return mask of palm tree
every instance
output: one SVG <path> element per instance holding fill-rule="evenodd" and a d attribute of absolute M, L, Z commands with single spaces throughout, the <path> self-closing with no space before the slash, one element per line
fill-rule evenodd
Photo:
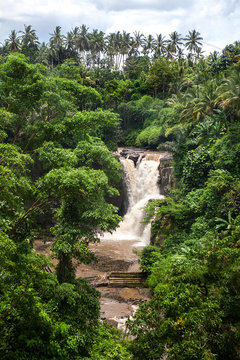
<path fill-rule="evenodd" d="M 170 37 L 171 38 L 167 41 L 169 45 L 169 49 L 168 50 L 172 56 L 173 57 L 177 55 L 179 50 L 180 50 L 182 43 L 181 41 L 184 40 L 181 38 L 181 34 L 180 34 L 175 31 L 169 35 Z"/>
<path fill-rule="evenodd" d="M 150 33 L 147 38 L 144 39 L 144 46 L 143 51 L 144 55 L 150 55 L 150 57 L 156 45 L 156 41 Z"/>
<path fill-rule="evenodd" d="M 133 34 L 133 38 L 132 36 L 129 46 L 130 44 L 130 50 L 128 55 L 131 56 L 139 56 L 140 52 L 139 50 L 142 45 L 143 45 L 144 41 L 144 37 L 143 33 L 142 33 L 135 31 Z"/>
<path fill-rule="evenodd" d="M 94 68 L 95 64 L 96 64 L 100 65 L 101 53 L 103 52 L 105 45 L 104 38 L 104 34 L 101 30 L 100 32 L 96 29 L 94 29 L 92 33 L 89 33 L 89 45 L 90 55 L 89 53 L 90 62 Z"/>
<path fill-rule="evenodd" d="M 115 66 L 115 58 L 117 54 L 116 43 L 116 35 L 115 33 L 111 33 L 107 36 L 106 43 L 107 47 L 106 48 L 107 54 L 109 58 L 109 64 L 112 64 L 112 66 Z"/>
<path fill-rule="evenodd" d="M 240 72 L 237 68 L 236 70 L 232 71 L 230 77 L 224 79 L 218 90 L 219 94 L 217 101 L 218 102 L 220 107 L 225 110 L 226 109 L 230 110 L 230 113 L 233 109 L 234 110 L 239 118 L 240 114 Z"/>
<path fill-rule="evenodd" d="M 74 41 L 74 39 L 72 31 L 68 32 L 67 33 L 67 34 L 64 40 L 64 44 L 67 51 L 71 54 L 73 51 L 75 46 Z"/>
<path fill-rule="evenodd" d="M 205 84 L 192 87 L 193 91 L 189 91 L 188 94 L 192 96 L 188 98 L 188 104 L 185 113 L 185 118 L 198 121 L 203 119 L 207 115 L 212 115 L 214 111 L 217 107 L 217 101 L 218 91 L 217 93 L 218 84 L 216 79 L 211 79 Z"/>
<path fill-rule="evenodd" d="M 40 46 L 39 48 L 35 59 L 36 63 L 40 63 L 49 66 L 49 54 L 50 56 L 49 50 L 46 44 L 43 42 Z"/>
<path fill-rule="evenodd" d="M 204 55 L 204 50 L 203 52 L 202 48 L 198 47 L 196 50 L 196 60 L 198 60 L 204 56 L 203 53 Z"/>
<path fill-rule="evenodd" d="M 50 42 L 50 54 L 52 58 L 52 64 L 54 60 L 59 64 L 61 60 L 61 58 L 64 42 L 64 37 L 65 36 L 61 35 L 61 28 L 60 26 L 56 26 L 56 27 L 53 34 L 49 34 L 51 35 Z"/>
<path fill-rule="evenodd" d="M 131 38 L 130 33 L 126 33 L 126 31 L 123 31 L 122 35 L 122 39 L 120 49 L 120 53 L 122 56 L 122 66 L 126 65 L 125 64 L 125 56 L 127 56 L 129 52 L 131 42 Z"/>
<path fill-rule="evenodd" d="M 21 47 L 20 37 L 18 36 L 18 32 L 17 32 L 14 30 L 12 30 L 7 40 L 6 39 L 7 48 L 9 52 L 15 52 L 20 51 Z"/>
<path fill-rule="evenodd" d="M 25 46 L 27 46 L 33 48 L 37 48 L 40 43 L 39 44 L 38 38 L 36 34 L 36 30 L 32 29 L 32 26 L 30 25 L 24 25 L 24 31 L 20 31 L 23 35 L 20 37 L 22 41 L 22 45 Z"/>
<path fill-rule="evenodd" d="M 69 31 L 71 32 L 67 32 L 67 34 L 64 39 L 64 45 L 67 52 L 68 59 L 69 58 L 71 58 L 77 60 L 78 53 L 77 52 L 75 45 L 75 40 L 73 31 Z"/>
<path fill-rule="evenodd" d="M 204 39 L 200 36 L 200 33 L 195 30 L 191 30 L 193 31 L 189 31 L 188 35 L 184 38 L 185 44 L 186 49 L 191 53 L 189 54 L 197 54 L 201 48 L 202 44 L 200 41 Z"/>
<path fill-rule="evenodd" d="M 166 47 L 167 42 L 162 35 L 163 34 L 157 34 L 156 37 L 154 51 L 154 57 L 157 58 L 165 54 L 167 50 Z"/>
<path fill-rule="evenodd" d="M 55 44 L 53 45 L 57 48 L 59 48 L 63 45 L 64 41 L 64 37 L 65 36 L 61 35 L 61 28 L 60 26 L 56 26 L 56 27 L 53 34 L 49 34 L 51 35 L 50 42 L 50 43 Z"/>
<path fill-rule="evenodd" d="M 116 62 L 116 66 L 119 70 L 121 61 L 120 55 L 120 51 L 122 44 L 122 35 L 119 30 L 116 34 L 115 32 L 115 49 L 116 55 L 115 53 Z"/>
<path fill-rule="evenodd" d="M 76 47 L 79 51 L 84 62 L 86 63 L 86 61 L 87 51 L 89 50 L 90 42 L 88 30 L 88 28 L 83 24 L 80 28 L 76 28 L 76 32 L 75 43 Z"/>
<path fill-rule="evenodd" d="M 180 114 L 180 121 L 183 122 L 187 122 L 192 120 L 190 119 L 193 119 L 194 106 L 199 96 L 199 87 L 195 85 L 194 85 L 188 89 L 184 94 L 182 98 L 181 97 L 182 110 Z"/>
<path fill-rule="evenodd" d="M 78 45 L 77 47 L 78 39 L 80 34 L 80 30 L 79 27 L 76 26 L 75 28 L 71 30 L 72 35 L 75 49 L 78 50 Z"/>

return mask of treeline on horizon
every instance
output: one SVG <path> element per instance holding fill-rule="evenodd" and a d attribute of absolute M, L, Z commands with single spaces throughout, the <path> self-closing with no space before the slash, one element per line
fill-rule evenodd
<path fill-rule="evenodd" d="M 108 34 L 96 29 L 90 32 L 87 26 L 83 24 L 79 28 L 77 26 L 66 34 L 62 34 L 60 26 L 56 26 L 54 31 L 50 36 L 48 43 L 40 43 L 39 39 L 35 31 L 31 25 L 24 25 L 24 30 L 20 31 L 12 30 L 7 39 L 6 38 L 0 49 L 0 54 L 5 55 L 9 53 L 18 51 L 29 57 L 34 62 L 52 65 L 61 64 L 65 60 L 70 58 L 78 62 L 82 62 L 89 67 L 96 67 L 117 69 L 121 69 L 125 64 L 125 60 L 140 56 L 145 56 L 154 59 L 158 58 L 162 56 L 172 59 L 188 58 L 192 60 L 196 60 L 203 56 L 202 47 L 202 38 L 199 32 L 195 30 L 189 31 L 186 36 L 182 36 L 176 31 L 172 32 L 167 40 L 162 34 L 150 35 L 146 36 L 139 31 L 135 31 L 132 35 L 125 31 L 119 31 Z"/>
<path fill-rule="evenodd" d="M 184 360 L 238 360 L 240 352 L 240 265 L 239 241 L 240 235 L 240 42 L 228 45 L 221 52 L 198 57 L 198 48 L 202 39 L 196 31 L 189 32 L 189 37 L 195 36 L 196 46 L 188 49 L 192 55 L 181 55 L 180 35 L 174 32 L 166 44 L 168 50 L 156 56 L 156 48 L 142 50 L 147 43 L 133 46 L 137 33 L 131 38 L 132 45 L 124 50 L 114 43 L 111 50 L 95 49 L 96 58 L 89 60 L 94 53 L 82 40 L 78 48 L 66 48 L 65 39 L 57 27 L 48 45 L 40 44 L 31 26 L 26 26 L 23 35 L 12 31 L 8 40 L 0 49 L 0 347 L 1 360 L 87 359 L 98 360 L 154 360 L 162 358 Z M 148 283 L 152 291 L 152 300 L 141 305 L 133 320 L 128 322 L 127 327 L 133 339 L 99 321 L 99 292 L 82 279 L 76 277 L 76 264 L 93 262 L 95 257 L 88 247 L 90 243 L 98 241 L 98 232 L 115 230 L 121 218 L 113 203 L 121 188 L 121 166 L 112 153 L 119 144 L 169 151 L 173 154 L 174 178 L 175 186 L 165 199 L 150 202 L 146 209 L 146 222 L 151 222 L 151 244 L 141 252 L 141 268 L 148 274 Z M 55 266 L 44 255 L 35 253 L 34 246 L 36 239 L 51 241 L 51 251 Z M 91 38 L 86 27 L 82 26 L 76 32 L 85 34 L 85 38 Z M 123 34 L 108 35 L 108 42 L 123 38 Z"/>

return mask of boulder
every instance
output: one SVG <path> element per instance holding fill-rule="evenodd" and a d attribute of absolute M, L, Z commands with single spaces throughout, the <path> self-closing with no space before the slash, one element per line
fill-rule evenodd
<path fill-rule="evenodd" d="M 111 326 L 117 328 L 118 328 L 118 322 L 116 320 L 112 319 L 107 319 L 105 320 L 106 322 L 107 323 Z"/>
<path fill-rule="evenodd" d="M 141 154 L 142 153 L 129 149 L 123 149 L 120 153 L 120 155 L 126 158 L 131 159 L 134 163 L 136 167 L 136 165 L 138 160 Z"/>

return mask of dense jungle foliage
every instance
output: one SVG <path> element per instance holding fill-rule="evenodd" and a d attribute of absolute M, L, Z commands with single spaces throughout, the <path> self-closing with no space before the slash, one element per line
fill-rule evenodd
<path fill-rule="evenodd" d="M 215 52 L 204 57 L 201 48 L 201 35 L 194 30 L 184 37 L 174 31 L 167 40 L 161 35 L 144 37 L 142 33 L 114 33 L 107 35 L 97 30 L 89 31 L 85 25 L 74 29 L 65 36 L 61 34 L 61 28 L 57 26 L 48 44 L 40 43 L 30 24 L 21 32 L 12 31 L 5 43 L 0 48 L 0 355 L 3 360 L 89 359 L 102 360 L 213 359 L 217 360 L 240 359 L 240 125 L 240 42 L 229 45 L 220 53 Z M 151 221 L 152 231 L 151 245 L 142 250 L 140 267 L 147 272 L 153 299 L 141 305 L 133 321 L 128 321 L 128 330 L 134 338 L 127 341 L 118 331 L 99 322 L 99 292 L 82 279 L 76 278 L 75 264 L 91 262 L 95 257 L 88 249 L 88 243 L 98 241 L 97 233 L 115 229 L 120 219 L 117 208 L 110 201 L 117 193 L 122 169 L 112 154 L 119 144 L 169 151 L 173 153 L 175 187 L 166 198 L 148 203 L 145 222 Z M 34 250 L 34 241 L 39 238 L 52 239 L 51 249 L 56 266 Z"/>

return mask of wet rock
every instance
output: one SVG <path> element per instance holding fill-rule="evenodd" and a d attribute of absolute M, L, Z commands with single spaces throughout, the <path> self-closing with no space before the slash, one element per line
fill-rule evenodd
<path fill-rule="evenodd" d="M 158 181 L 160 189 L 160 193 L 166 197 L 169 193 L 170 189 L 173 188 L 174 184 L 173 177 L 173 168 L 172 163 L 173 159 L 171 154 L 166 154 L 160 158 L 159 168 L 159 179 Z"/>
<path fill-rule="evenodd" d="M 111 256 L 98 255 L 97 253 L 98 262 L 96 263 L 92 263 L 91 266 L 94 269 L 100 270 L 104 272 L 110 272 L 114 269 L 116 271 L 127 271 L 130 266 L 135 262 L 135 260 L 123 259 L 119 259 L 109 257 Z"/>
<path fill-rule="evenodd" d="M 140 156 L 140 153 L 130 149 L 123 149 L 120 153 L 120 155 L 133 161 L 135 165 L 135 167 Z"/>
<path fill-rule="evenodd" d="M 116 320 L 112 319 L 107 319 L 105 320 L 106 322 L 107 323 L 111 326 L 117 328 L 118 328 L 118 322 Z"/>
<path fill-rule="evenodd" d="M 118 208 L 119 210 L 118 212 L 120 216 L 124 216 L 126 214 L 128 206 L 128 198 L 127 191 L 124 178 L 124 173 L 120 182 L 120 183 L 115 185 L 119 193 L 119 195 L 110 196 L 106 196 L 106 201 L 112 204 Z"/>

